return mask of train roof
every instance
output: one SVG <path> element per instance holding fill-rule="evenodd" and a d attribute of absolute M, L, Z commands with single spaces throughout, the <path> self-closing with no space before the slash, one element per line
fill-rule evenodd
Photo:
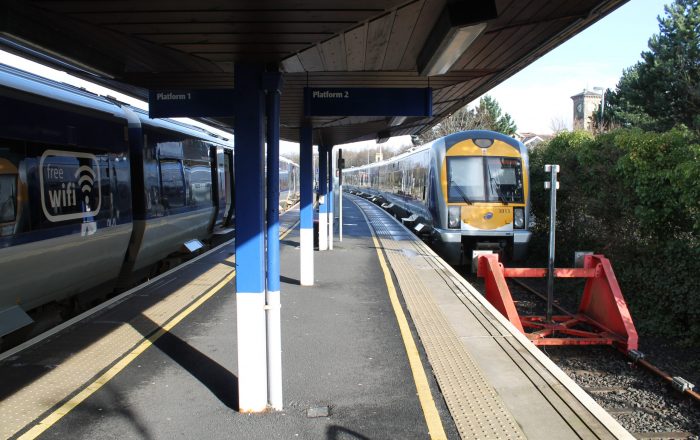
<path fill-rule="evenodd" d="M 459 142 L 468 139 L 492 139 L 501 141 L 510 145 L 519 150 L 522 145 L 521 142 L 514 138 L 498 132 L 487 130 L 469 130 L 455 133 L 439 138 L 444 140 L 446 149 L 447 149 Z"/>
<path fill-rule="evenodd" d="M 280 163 L 281 162 L 289 163 L 297 167 L 299 166 L 298 164 L 290 159 L 283 156 L 279 156 Z"/>
<path fill-rule="evenodd" d="M 230 138 L 224 138 L 212 133 L 203 128 L 187 124 L 182 122 L 167 118 L 149 118 L 148 113 L 144 110 L 132 107 L 127 104 L 120 103 L 121 106 L 129 107 L 132 111 L 138 115 L 143 125 L 162 128 L 189 134 L 194 137 L 198 137 L 213 143 L 222 145 L 230 148 L 234 148 L 233 134 Z"/>
<path fill-rule="evenodd" d="M 170 119 L 149 119 L 147 112 L 141 109 L 119 101 L 115 98 L 107 96 L 102 96 L 79 87 L 53 80 L 5 65 L 0 64 L 0 85 L 27 93 L 40 96 L 44 98 L 63 102 L 112 114 L 116 117 L 126 119 L 123 108 L 126 107 L 138 115 L 142 124 L 176 131 L 229 147 L 233 149 L 233 135 L 228 139 L 209 132 L 206 129 Z"/>
<path fill-rule="evenodd" d="M 446 150 L 459 142 L 469 139 L 492 138 L 506 143 L 512 146 L 522 152 L 524 147 L 522 143 L 516 139 L 495 131 L 485 130 L 467 130 L 460 132 L 454 133 L 434 140 L 423 145 L 411 148 L 405 152 L 382 161 L 356 167 L 348 168 L 345 170 L 350 171 L 361 170 L 379 166 L 385 165 L 431 148 L 437 143 L 443 142 Z"/>
<path fill-rule="evenodd" d="M 5 65 L 0 64 L 0 86 L 6 87 L 30 94 L 37 95 L 45 98 L 68 103 L 78 106 L 86 107 L 112 114 L 117 117 L 123 117 L 123 112 L 111 101 L 107 98 L 98 95 L 81 88 L 49 79 Z"/>

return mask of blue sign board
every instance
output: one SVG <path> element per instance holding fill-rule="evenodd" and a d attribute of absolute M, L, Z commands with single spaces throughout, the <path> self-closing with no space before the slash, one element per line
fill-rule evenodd
<path fill-rule="evenodd" d="M 199 117 L 234 116 L 236 101 L 236 94 L 234 89 L 198 89 L 194 90 L 149 90 L 149 117 L 153 118 L 176 117 Z"/>
<path fill-rule="evenodd" d="M 318 88 L 306 87 L 304 91 L 304 116 L 432 116 L 432 88 Z"/>

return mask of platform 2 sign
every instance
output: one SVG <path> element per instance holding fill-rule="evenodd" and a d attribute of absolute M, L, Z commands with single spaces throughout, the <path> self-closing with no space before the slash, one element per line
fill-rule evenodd
<path fill-rule="evenodd" d="M 304 116 L 432 116 L 432 88 L 314 88 L 306 87 L 304 91 Z"/>
<path fill-rule="evenodd" d="M 153 118 L 176 117 L 214 117 L 233 116 L 235 112 L 236 96 L 234 89 L 195 89 L 191 90 L 149 90 L 149 117 Z"/>

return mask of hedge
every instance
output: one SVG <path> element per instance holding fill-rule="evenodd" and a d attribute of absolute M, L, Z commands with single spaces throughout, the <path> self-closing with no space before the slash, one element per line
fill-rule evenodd
<path fill-rule="evenodd" d="M 610 259 L 638 329 L 643 334 L 674 337 L 688 344 L 700 343 L 700 136 L 683 128 L 661 133 L 624 129 L 595 136 L 584 132 L 561 133 L 546 144 L 541 144 L 531 153 L 532 209 L 534 220 L 531 258 L 535 264 L 546 262 L 549 218 L 549 192 L 544 190 L 543 183 L 548 177 L 544 171 L 544 164 L 559 164 L 561 168 L 557 201 L 557 267 L 572 265 L 575 250 L 588 250 L 604 254 Z"/>

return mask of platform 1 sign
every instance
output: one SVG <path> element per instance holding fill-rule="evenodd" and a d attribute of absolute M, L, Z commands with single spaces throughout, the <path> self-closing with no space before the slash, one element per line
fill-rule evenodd
<path fill-rule="evenodd" d="M 304 116 L 311 116 L 432 116 L 432 88 L 316 88 L 306 87 L 304 91 Z"/>
<path fill-rule="evenodd" d="M 176 117 L 213 117 L 234 116 L 236 103 L 236 94 L 234 89 L 196 89 L 192 90 L 149 90 L 149 117 L 153 118 Z"/>

